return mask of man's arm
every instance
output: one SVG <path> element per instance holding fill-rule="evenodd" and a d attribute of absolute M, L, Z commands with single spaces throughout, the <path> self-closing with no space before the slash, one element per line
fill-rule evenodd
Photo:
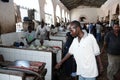
<path fill-rule="evenodd" d="M 33 40 L 28 43 L 30 44 L 36 40 L 36 38 L 33 39 Z"/>
<path fill-rule="evenodd" d="M 109 43 L 110 39 L 110 32 L 109 32 L 105 35 L 104 39 L 103 48 L 102 46 L 101 53 L 105 53 Z"/>
<path fill-rule="evenodd" d="M 47 31 L 47 39 L 50 40 L 50 31 Z"/>
<path fill-rule="evenodd" d="M 102 55 L 104 53 L 105 53 L 107 46 L 107 44 L 104 40 L 103 46 L 101 50 Z"/>
<path fill-rule="evenodd" d="M 99 73 L 101 74 L 103 71 L 103 66 L 100 55 L 97 55 L 96 57 L 98 65 Z"/>
<path fill-rule="evenodd" d="M 65 57 L 54 67 L 57 69 L 59 69 L 64 62 L 72 55 L 68 53 L 67 53 Z"/>
<path fill-rule="evenodd" d="M 98 44 L 95 38 L 93 36 L 93 41 L 92 39 L 93 43 L 93 48 L 96 58 L 98 65 L 98 67 L 100 74 L 103 72 L 103 67 L 102 62 L 100 56 L 100 49 Z"/>
<path fill-rule="evenodd" d="M 35 36 L 37 39 L 39 34 L 40 36 L 39 26 L 38 26 L 35 33 Z"/>

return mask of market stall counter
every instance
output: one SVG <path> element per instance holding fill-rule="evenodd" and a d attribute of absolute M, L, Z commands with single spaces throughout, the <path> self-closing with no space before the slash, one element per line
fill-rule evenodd
<path fill-rule="evenodd" d="M 45 80 L 45 76 L 47 72 L 47 68 L 46 70 L 45 67 L 46 63 L 37 61 L 31 61 L 23 60 L 9 61 L 3 61 L 1 59 L 0 63 L 0 74 L 5 74 L 14 75 L 21 76 L 21 78 L 22 80 L 26 80 L 28 76 L 30 76 L 34 79 L 32 80 L 37 80 L 37 79 L 41 80 Z M 2 58 L 3 60 L 3 56 L 1 54 L 0 57 L 1 55 L 0 59 Z M 2 77 L 1 79 L 3 79 Z"/>
<path fill-rule="evenodd" d="M 12 62 L 18 60 L 24 60 L 31 61 L 42 62 L 46 63 L 45 69 L 46 67 L 47 71 L 47 74 L 46 72 L 45 80 L 52 80 L 52 72 L 53 74 L 52 70 L 54 62 L 52 61 L 55 61 L 56 62 L 53 57 L 53 55 L 55 55 L 53 52 L 49 51 L 42 50 L 30 49 L 16 48 L 4 46 L 0 46 L 0 54 L 2 54 L 4 58 L 5 61 L 11 61 Z M 11 69 L 11 67 L 8 68 Z M 14 68 L 16 68 L 15 66 Z M 12 68 L 13 70 L 13 67 Z M 18 67 L 17 68 L 18 70 Z"/>

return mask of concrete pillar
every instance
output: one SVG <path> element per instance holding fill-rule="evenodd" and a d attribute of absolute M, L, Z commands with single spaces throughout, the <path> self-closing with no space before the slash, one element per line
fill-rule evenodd
<path fill-rule="evenodd" d="M 40 20 L 45 19 L 45 14 L 44 10 L 45 0 L 39 0 L 39 5 L 40 9 L 39 7 L 40 11 Z"/>
<path fill-rule="evenodd" d="M 53 18 L 53 24 L 55 25 L 57 21 L 56 20 L 56 8 L 54 8 L 54 12 L 53 16 L 54 20 Z"/>
<path fill-rule="evenodd" d="M 9 0 L 9 2 L 5 2 L 7 3 L 0 1 L 0 24 L 1 28 L 0 31 L 1 29 L 1 34 L 6 33 L 15 32 L 16 31 L 15 22 L 15 12 L 13 0 Z"/>
<path fill-rule="evenodd" d="M 111 10 L 110 11 L 109 23 L 110 26 L 111 23 L 112 18 L 113 20 L 113 15 Z"/>

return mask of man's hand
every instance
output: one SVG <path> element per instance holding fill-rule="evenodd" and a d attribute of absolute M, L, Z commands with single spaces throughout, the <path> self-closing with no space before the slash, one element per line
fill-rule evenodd
<path fill-rule="evenodd" d="M 107 44 L 108 43 L 104 41 L 103 46 L 101 50 L 101 54 L 106 53 Z"/>
<path fill-rule="evenodd" d="M 103 66 L 100 55 L 96 56 L 98 64 L 99 73 L 102 74 L 103 70 Z"/>
<path fill-rule="evenodd" d="M 62 63 L 63 63 L 72 55 L 68 53 L 67 53 L 65 57 L 54 67 L 57 69 L 59 69 L 61 67 Z"/>
<path fill-rule="evenodd" d="M 30 43 L 32 42 L 27 42 L 28 45 L 32 44 Z"/>
<path fill-rule="evenodd" d="M 104 70 L 103 67 L 103 65 L 101 63 L 99 66 L 99 73 L 102 74 Z"/>
<path fill-rule="evenodd" d="M 21 37 L 21 39 L 25 39 L 25 37 Z"/>
<path fill-rule="evenodd" d="M 103 47 L 101 50 L 101 54 L 107 53 L 106 52 L 104 48 Z"/>
<path fill-rule="evenodd" d="M 52 39 L 48 38 L 49 41 Z"/>
<path fill-rule="evenodd" d="M 61 67 L 62 63 L 58 63 L 57 65 L 56 63 L 55 69 L 59 69 Z"/>

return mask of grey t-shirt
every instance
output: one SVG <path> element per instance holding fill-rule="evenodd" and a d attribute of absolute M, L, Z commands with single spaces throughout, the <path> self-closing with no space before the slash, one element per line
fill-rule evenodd
<path fill-rule="evenodd" d="M 104 40 L 107 44 L 107 49 L 109 54 L 116 55 L 120 55 L 120 33 L 120 31 L 118 36 L 115 35 L 113 31 L 111 31 L 107 33 L 104 39 Z"/>

